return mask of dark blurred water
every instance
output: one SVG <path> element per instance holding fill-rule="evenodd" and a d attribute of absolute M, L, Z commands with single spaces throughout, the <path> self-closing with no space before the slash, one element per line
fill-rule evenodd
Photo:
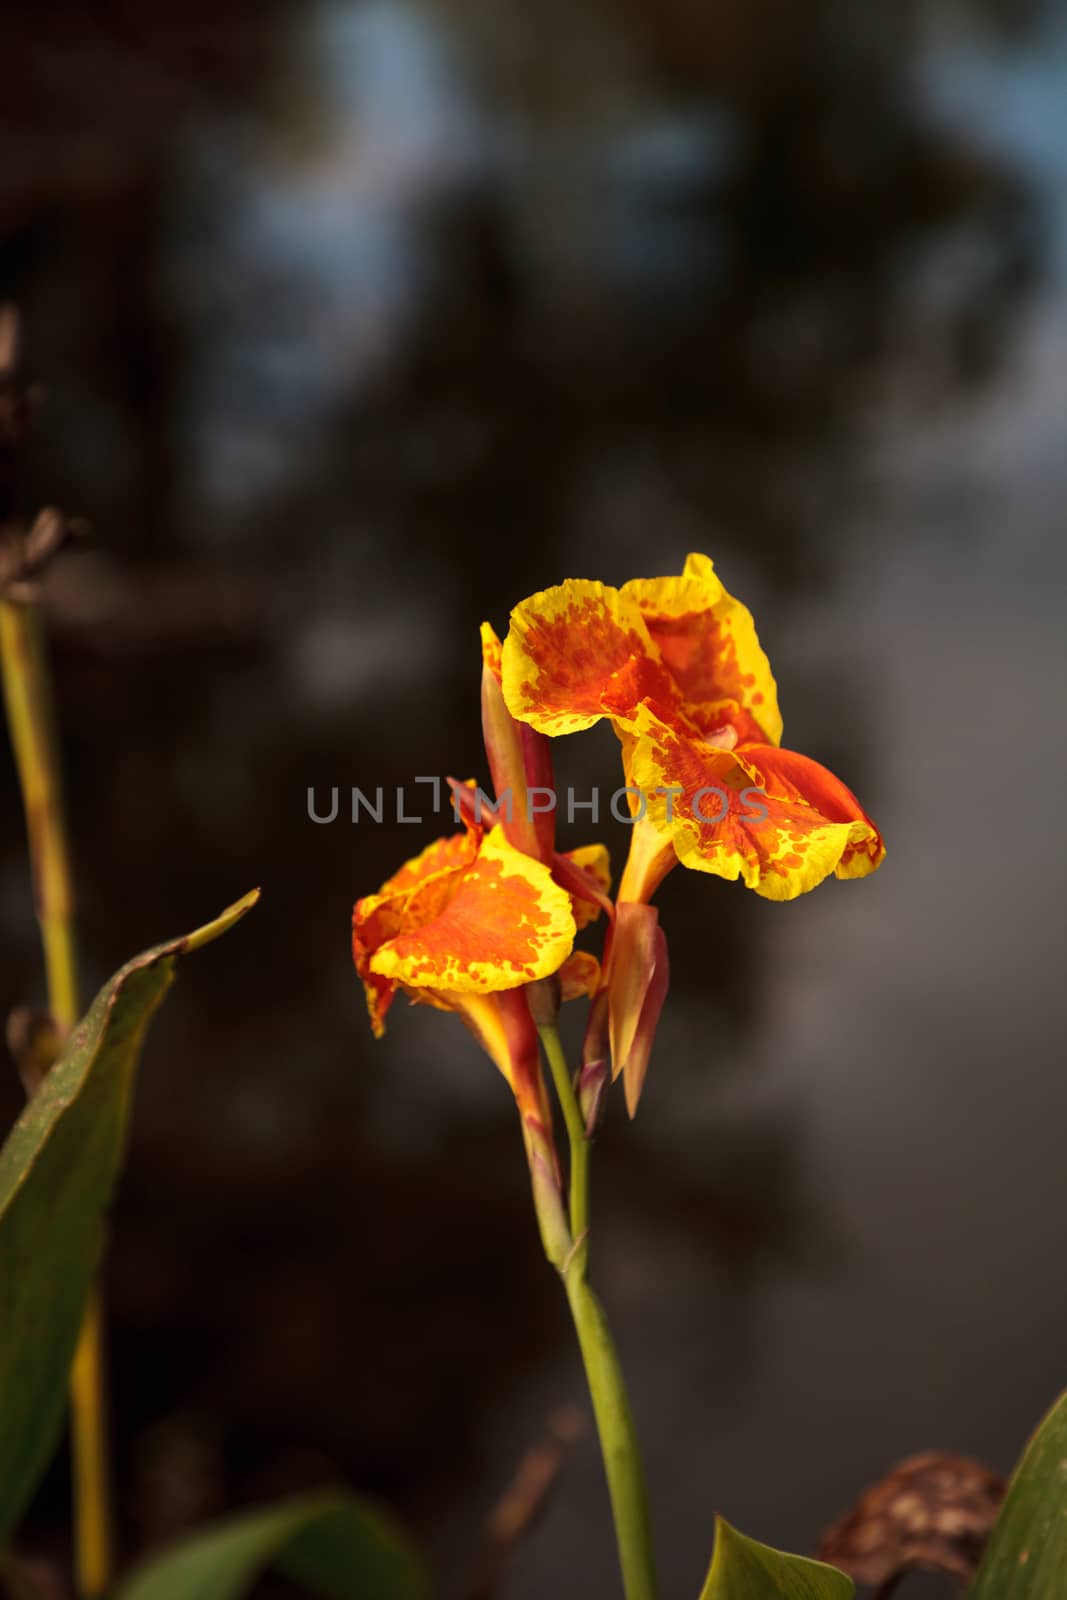
<path fill-rule="evenodd" d="M 48 386 L 22 488 L 90 518 L 94 545 L 57 573 L 51 593 L 87 973 L 93 986 L 134 949 L 201 920 L 257 881 L 265 901 L 239 934 L 186 971 L 148 1050 L 110 1270 L 123 1513 L 131 1549 L 197 1513 L 340 1472 L 410 1516 L 457 1591 L 487 1508 L 553 1406 L 582 1394 L 568 1327 L 533 1237 L 513 1112 L 504 1086 L 447 1018 L 398 1009 L 386 1043 L 372 1044 L 347 953 L 349 908 L 432 831 L 308 822 L 307 786 L 400 784 L 420 773 L 480 774 L 477 624 L 560 577 L 668 573 L 701 548 L 754 609 L 781 685 L 787 741 L 841 771 L 883 825 L 891 853 L 882 873 L 781 908 L 677 872 L 660 897 L 672 944 L 673 989 L 638 1123 L 612 1117 L 596 1155 L 596 1273 L 616 1324 L 648 1457 L 667 1594 L 696 1593 L 717 1509 L 764 1539 L 801 1549 L 896 1457 L 931 1446 L 973 1453 L 1004 1469 L 1064 1379 L 1062 1124 L 1064 1113 L 1062 636 L 1067 194 L 1067 23 L 1062 12 L 903 8 L 894 22 L 839 4 L 544 8 L 335 3 L 300 7 L 46 7 L 11 23 L 0 169 L 0 291 L 23 307 L 27 367 Z M 508 1583 L 510 1600 L 615 1592 L 608 1511 L 593 1443 L 585 1443 Z M 16 797 L 7 782 L 0 901 L 6 1005 L 42 998 Z M 613 741 L 595 736 L 559 747 L 563 781 L 612 781 Z M 59 1470 L 36 1512 L 40 1539 L 63 1518 Z"/>

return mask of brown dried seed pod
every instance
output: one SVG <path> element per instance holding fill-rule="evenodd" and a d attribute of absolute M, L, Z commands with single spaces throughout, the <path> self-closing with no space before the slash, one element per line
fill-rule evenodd
<path fill-rule="evenodd" d="M 928 1451 L 903 1460 L 888 1475 L 866 1490 L 857 1503 L 824 1534 L 817 1554 L 861 1582 L 882 1585 L 885 1593 L 907 1571 L 924 1570 L 967 1582 L 976 1571 L 1005 1490 L 1005 1480 L 984 1465 L 968 1458 Z"/>

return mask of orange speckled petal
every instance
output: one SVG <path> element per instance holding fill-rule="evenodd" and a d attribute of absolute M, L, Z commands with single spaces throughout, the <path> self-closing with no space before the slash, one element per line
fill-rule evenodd
<path fill-rule="evenodd" d="M 387 1013 L 395 996 L 396 982 L 372 970 L 370 961 L 376 950 L 405 930 L 415 928 L 439 915 L 477 857 L 482 829 L 470 826 L 464 831 L 436 840 L 400 868 L 376 894 L 363 897 L 354 906 L 352 922 L 352 949 L 357 972 L 363 982 L 374 1036 L 382 1037 Z"/>
<path fill-rule="evenodd" d="M 849 827 L 848 842 L 833 870 L 838 878 L 859 878 L 873 873 L 881 865 L 886 853 L 884 841 L 876 825 L 863 809 L 854 793 L 834 774 L 817 762 L 797 752 L 785 749 L 761 746 L 740 751 L 746 764 L 756 773 L 770 801 L 787 803 L 806 802 L 830 822 Z"/>
<path fill-rule="evenodd" d="M 657 663 L 656 652 L 637 606 L 615 589 L 595 581 L 572 580 L 529 597 L 512 611 L 510 630 L 502 648 L 503 691 L 511 714 L 550 736 L 588 730 L 604 715 L 613 687 L 627 710 L 640 694 L 640 673 L 645 663 Z"/>
<path fill-rule="evenodd" d="M 742 741 L 753 740 L 778 745 L 782 735 L 782 721 L 777 702 L 777 687 L 766 655 L 760 645 L 751 613 L 723 587 L 708 556 L 690 554 L 682 576 L 630 581 L 620 592 L 636 604 L 685 704 L 687 716 L 706 732 L 727 722 L 736 727 Z"/>
<path fill-rule="evenodd" d="M 444 875 L 459 876 L 472 865 L 477 856 L 481 833 L 477 826 L 468 826 L 462 831 L 435 840 L 416 856 L 408 861 L 384 883 L 376 895 L 366 897 L 357 904 L 365 906 L 392 901 L 416 888 L 424 886 Z"/>
<path fill-rule="evenodd" d="M 370 971 L 409 987 L 482 994 L 509 989 L 555 972 L 570 952 L 576 928 L 568 894 L 555 883 L 546 867 L 515 849 L 498 828 L 483 838 L 476 862 L 466 871 L 440 916 L 416 929 L 402 932 L 379 947 L 370 958 Z"/>
<path fill-rule="evenodd" d="M 885 852 L 876 828 L 844 785 L 809 758 L 763 746 L 746 746 L 731 753 L 675 729 L 643 711 L 630 759 L 634 778 L 648 796 L 648 819 L 664 834 L 671 837 L 679 859 L 687 867 L 742 881 L 765 898 L 787 901 L 817 886 L 827 875 L 856 876 L 875 870 Z M 671 796 L 655 793 L 660 787 L 681 791 Z"/>

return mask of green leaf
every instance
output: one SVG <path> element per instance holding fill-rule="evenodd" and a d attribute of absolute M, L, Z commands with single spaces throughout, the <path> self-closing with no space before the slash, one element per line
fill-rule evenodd
<path fill-rule="evenodd" d="M 855 1595 L 855 1587 L 851 1579 L 833 1567 L 805 1558 L 786 1554 L 747 1538 L 722 1519 L 717 1518 L 713 1561 L 699 1600 L 848 1600 Z"/>
<path fill-rule="evenodd" d="M 135 957 L 108 982 L 69 1036 L 59 1057 L 0 1150 L 0 1495 L 0 1543 L 2 1547 L 49 1460 L 62 1425 L 68 1374 L 88 1293 L 103 1254 L 106 1215 L 124 1152 L 132 1089 L 141 1046 L 150 1021 L 170 985 L 178 958 L 225 932 L 257 901 L 255 890 L 207 926 Z"/>
<path fill-rule="evenodd" d="M 350 1496 L 333 1492 L 303 1497 L 269 1509 L 242 1514 L 201 1532 L 149 1561 L 120 1587 L 114 1600 L 237 1600 L 272 1566 L 328 1600 L 422 1600 L 430 1591 L 424 1566 L 385 1516 Z"/>
<path fill-rule="evenodd" d="M 1014 1473 L 987 1546 L 984 1558 L 968 1595 L 971 1600 L 1045 1600 L 1063 1593 L 1067 1566 L 1067 1393 L 1063 1394 L 1038 1427 Z"/>

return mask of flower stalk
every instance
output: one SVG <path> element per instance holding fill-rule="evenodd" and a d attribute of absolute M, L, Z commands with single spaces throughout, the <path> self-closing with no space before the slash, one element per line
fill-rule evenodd
<path fill-rule="evenodd" d="M 655 1600 L 657 1589 L 646 1484 L 641 1456 L 623 1376 L 604 1312 L 588 1281 L 589 1241 L 589 1162 L 591 1145 L 556 1026 L 542 1026 L 538 1029 L 560 1103 L 570 1144 L 569 1211 L 573 1245 L 560 1270 L 579 1343 L 593 1407 L 609 1491 L 626 1600 Z"/>
<path fill-rule="evenodd" d="M 61 1039 L 81 1017 L 73 916 L 74 907 L 69 850 L 63 808 L 52 692 L 39 608 L 27 601 L 0 599 L 0 654 L 8 725 L 22 793 L 28 833 L 35 904 L 45 958 L 49 1008 Z M 103 1356 L 103 1313 L 95 1290 L 87 1307 L 71 1373 L 72 1439 L 76 1574 L 79 1594 L 85 1600 L 99 1600 L 111 1586 L 113 1566 L 111 1504 Z"/>

